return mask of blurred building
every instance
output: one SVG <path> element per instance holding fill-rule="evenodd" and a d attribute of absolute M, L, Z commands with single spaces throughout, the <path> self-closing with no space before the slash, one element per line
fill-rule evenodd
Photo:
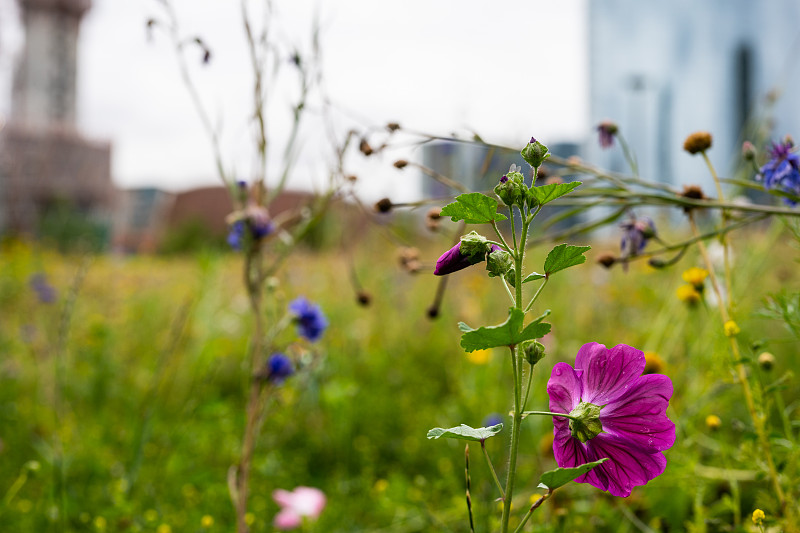
<path fill-rule="evenodd" d="M 111 149 L 109 143 L 86 140 L 76 129 L 76 64 L 79 27 L 81 19 L 91 5 L 90 0 L 19 0 L 25 35 L 25 43 L 14 75 L 11 118 L 0 133 L 0 230 L 29 233 L 34 231 L 40 217 L 52 206 L 67 204 L 79 214 L 109 224 L 115 198 L 115 191 L 111 181 Z"/>
<path fill-rule="evenodd" d="M 690 133 L 701 130 L 713 133 L 714 145 L 708 155 L 720 173 L 728 176 L 737 160 L 744 136 L 758 143 L 792 134 L 800 137 L 800 101 L 792 96 L 796 87 L 800 86 L 800 29 L 800 3 L 795 0 L 726 0 L 651 2 L 636 0 L 593 0 L 587 3 L 589 23 L 590 112 L 593 125 L 607 118 L 617 123 L 637 157 L 642 177 L 672 184 L 698 183 L 710 189 L 711 179 L 701 162 L 682 151 L 683 140 Z M 587 148 L 588 159 L 612 170 L 627 171 L 627 165 L 619 148 L 601 151 L 594 138 Z M 786 91 L 786 98 L 773 99 L 781 91 Z"/>

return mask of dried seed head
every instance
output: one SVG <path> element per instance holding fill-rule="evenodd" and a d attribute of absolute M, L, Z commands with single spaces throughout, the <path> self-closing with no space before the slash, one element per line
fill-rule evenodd
<path fill-rule="evenodd" d="M 397 123 L 391 122 L 386 125 L 386 127 L 390 132 L 394 132 L 400 129 L 402 127 Z"/>
<path fill-rule="evenodd" d="M 393 166 L 398 169 L 402 169 L 408 165 L 408 161 L 404 160 L 401 159 L 394 162 Z"/>
<path fill-rule="evenodd" d="M 690 134 L 686 139 L 684 143 L 684 150 L 692 154 L 704 152 L 712 146 L 712 137 L 710 133 L 701 131 Z"/>
<path fill-rule="evenodd" d="M 768 352 L 762 352 L 758 358 L 758 362 L 761 368 L 767 371 L 771 370 L 775 363 L 775 359 L 774 355 Z"/>
<path fill-rule="evenodd" d="M 382 213 L 386 213 L 392 210 L 393 204 L 389 198 L 384 198 L 375 203 L 374 207 L 377 212 Z"/>
<path fill-rule="evenodd" d="M 363 290 L 359 290 L 356 295 L 358 304 L 364 307 L 370 306 L 372 299 L 372 295 L 368 292 Z"/>
<path fill-rule="evenodd" d="M 610 268 L 617 260 L 613 254 L 609 253 L 604 253 L 597 257 L 597 262 L 606 268 Z"/>
<path fill-rule="evenodd" d="M 369 156 L 373 153 L 373 149 L 365 138 L 362 138 L 360 142 L 359 149 L 365 156 Z"/>

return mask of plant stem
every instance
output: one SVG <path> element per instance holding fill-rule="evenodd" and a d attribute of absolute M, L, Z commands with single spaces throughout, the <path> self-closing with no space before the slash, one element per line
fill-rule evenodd
<path fill-rule="evenodd" d="M 505 498 L 505 493 L 501 483 L 494 468 L 485 446 L 485 439 L 480 441 L 483 453 L 493 478 L 502 498 Z"/>
<path fill-rule="evenodd" d="M 553 490 L 549 490 L 546 494 L 540 497 L 537 501 L 533 503 L 526 514 L 523 518 L 519 525 L 514 531 L 514 533 L 521 532 L 524 526 L 530 518 L 535 510 L 546 500 L 553 494 Z"/>
<path fill-rule="evenodd" d="M 522 414 L 526 417 L 530 415 L 537 415 L 557 417 L 562 417 L 574 420 L 578 420 L 578 418 L 574 416 L 564 413 L 557 413 L 546 411 L 524 411 Z"/>

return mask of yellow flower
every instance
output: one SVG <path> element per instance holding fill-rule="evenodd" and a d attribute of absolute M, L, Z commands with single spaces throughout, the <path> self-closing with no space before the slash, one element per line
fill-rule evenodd
<path fill-rule="evenodd" d="M 244 517 L 246 525 L 251 526 L 255 521 L 255 515 L 251 512 L 247 512 Z"/>
<path fill-rule="evenodd" d="M 479 365 L 487 364 L 489 360 L 491 353 L 487 348 L 482 350 L 476 350 L 467 354 L 467 357 L 470 362 L 474 364 Z"/>
<path fill-rule="evenodd" d="M 537 493 L 533 493 L 530 497 L 530 501 L 529 499 L 531 505 L 533 504 L 541 498 L 541 495 Z"/>
<path fill-rule="evenodd" d="M 724 331 L 726 336 L 730 337 L 738 335 L 741 331 L 736 322 L 732 320 L 728 320 L 728 321 L 724 323 Z"/>
<path fill-rule="evenodd" d="M 683 272 L 682 277 L 685 282 L 690 284 L 699 289 L 703 287 L 704 281 L 709 274 L 709 272 L 705 269 L 697 267 L 692 267 Z"/>
<path fill-rule="evenodd" d="M 212 516 L 208 515 L 204 515 L 201 519 L 201 526 L 204 528 L 210 528 L 212 527 L 214 523 L 214 519 Z"/>
<path fill-rule="evenodd" d="M 761 525 L 766 516 L 763 510 L 759 509 L 757 509 L 753 511 L 752 516 L 752 520 L 755 525 Z"/>
<path fill-rule="evenodd" d="M 94 521 L 94 525 L 97 530 L 103 531 L 106 529 L 107 525 L 107 521 L 104 517 L 100 516 L 97 516 Z"/>
<path fill-rule="evenodd" d="M 378 479 L 375 483 L 372 489 L 379 493 L 382 493 L 386 491 L 389 485 L 388 481 L 384 479 Z"/>
<path fill-rule="evenodd" d="M 644 352 L 646 364 L 643 374 L 650 374 L 659 373 L 663 372 L 665 366 L 664 362 L 657 353 L 653 352 Z"/>
<path fill-rule="evenodd" d="M 690 284 L 679 286 L 676 292 L 678 299 L 690 305 L 694 305 L 698 303 L 701 299 L 701 295 L 694 286 Z"/>
<path fill-rule="evenodd" d="M 157 533 L 172 533 L 172 527 L 167 524 L 163 523 L 158 526 L 157 530 Z"/>
<path fill-rule="evenodd" d="M 718 430 L 721 426 L 722 422 L 719 416 L 711 414 L 707 416 L 705 420 L 706 425 L 710 431 L 714 431 Z"/>

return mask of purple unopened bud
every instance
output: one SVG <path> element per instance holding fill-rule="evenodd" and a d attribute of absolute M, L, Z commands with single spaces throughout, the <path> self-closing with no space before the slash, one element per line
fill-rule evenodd
<path fill-rule="evenodd" d="M 618 126 L 611 121 L 605 120 L 600 123 L 597 127 L 599 135 L 599 143 L 601 147 L 605 149 L 613 146 L 614 138 L 618 131 Z"/>
<path fill-rule="evenodd" d="M 442 255 L 437 261 L 434 274 L 439 276 L 449 274 L 466 268 L 470 266 L 481 262 L 486 259 L 486 253 L 478 253 L 471 255 L 462 254 L 461 249 L 461 241 Z M 496 250 L 502 250 L 498 245 L 491 245 L 490 252 Z"/>
<path fill-rule="evenodd" d="M 283 381 L 294 373 L 294 367 L 290 359 L 285 355 L 281 353 L 273 353 L 267 362 L 266 375 L 266 379 L 270 382 L 276 384 L 281 384 Z"/>
<path fill-rule="evenodd" d="M 508 181 L 508 177 L 507 175 L 503 175 L 500 179 L 500 183 L 506 183 Z"/>

